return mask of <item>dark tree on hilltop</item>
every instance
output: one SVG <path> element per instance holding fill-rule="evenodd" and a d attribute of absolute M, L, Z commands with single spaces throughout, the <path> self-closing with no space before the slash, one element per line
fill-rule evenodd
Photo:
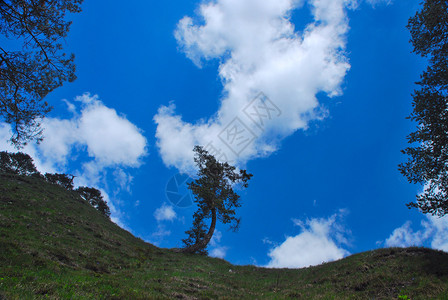
<path fill-rule="evenodd" d="M 76 191 L 80 196 L 104 215 L 109 218 L 111 213 L 106 201 L 104 201 L 103 197 L 100 191 L 94 188 L 86 187 L 79 187 Z"/>
<path fill-rule="evenodd" d="M 63 187 L 68 190 L 73 190 L 74 186 L 74 183 L 73 183 L 75 176 L 71 175 L 55 173 L 55 174 L 46 173 L 45 176 L 46 180 L 51 183 L 59 185 Z"/>
<path fill-rule="evenodd" d="M 430 60 L 426 71 L 421 75 L 421 79 L 417 84 L 421 87 L 413 93 L 413 110 L 410 119 L 418 123 L 418 129 L 409 135 L 408 140 L 410 144 L 417 144 L 402 151 L 409 156 L 407 162 L 400 165 L 399 169 L 411 183 L 417 183 L 425 186 L 423 193 L 417 196 L 417 202 L 409 203 L 408 206 L 418 208 L 423 212 L 441 216 L 448 213 L 448 92 L 448 2 L 444 0 L 425 0 L 422 8 L 414 17 L 410 18 L 408 25 L 411 35 L 411 41 L 414 47 L 414 52 Z"/>
<path fill-rule="evenodd" d="M 76 78 L 75 73 L 74 54 L 67 55 L 63 51 L 62 42 L 69 30 L 71 22 L 65 21 L 66 12 L 75 13 L 82 11 L 80 6 L 83 0 L 0 0 L 0 33 L 6 39 L 11 41 L 8 48 L 4 45 L 0 45 L 0 117 L 6 122 L 12 125 L 13 133 L 11 141 L 16 147 L 20 147 L 32 140 L 42 141 L 41 120 L 52 108 L 43 100 L 46 95 L 67 81 L 72 81 Z"/>
<path fill-rule="evenodd" d="M 21 175 L 27 176 L 40 175 L 35 166 L 31 157 L 27 154 L 19 152 L 15 153 L 10 153 L 3 151 L 0 154 L 0 172 L 5 173 Z"/>
<path fill-rule="evenodd" d="M 235 209 L 241 206 L 240 197 L 234 190 L 233 185 L 238 184 L 245 188 L 248 186 L 248 182 L 253 175 L 247 173 L 245 169 L 237 172 L 235 167 L 218 161 L 199 145 L 194 148 L 195 156 L 194 160 L 199 169 L 197 179 L 187 185 L 194 195 L 198 208 L 193 217 L 194 219 L 192 228 L 186 232 L 188 238 L 183 240 L 185 247 L 179 251 L 190 253 L 194 253 L 207 254 L 206 248 L 212 237 L 218 220 L 225 224 L 230 224 L 230 228 L 237 232 L 239 227 L 240 219 L 235 216 Z M 205 224 L 205 219 L 211 219 L 210 227 Z"/>

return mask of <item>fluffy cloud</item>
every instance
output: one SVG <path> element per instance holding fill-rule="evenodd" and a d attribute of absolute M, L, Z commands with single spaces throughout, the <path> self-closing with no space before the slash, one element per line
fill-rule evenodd
<path fill-rule="evenodd" d="M 395 229 L 390 236 L 385 242 L 385 246 L 390 247 L 399 247 L 420 246 L 428 243 L 432 248 L 448 252 L 448 217 L 441 218 L 433 216 L 426 216 L 426 220 L 421 221 L 421 229 L 416 231 L 411 228 L 412 222 L 408 221 L 400 227 Z"/>
<path fill-rule="evenodd" d="M 139 158 L 145 153 L 146 141 L 136 126 L 123 117 L 118 115 L 116 111 L 103 105 L 96 97 L 89 97 L 86 104 L 85 96 L 80 98 L 85 104 L 82 114 L 78 121 L 78 134 L 80 143 L 87 145 L 87 150 L 90 156 L 95 158 L 98 163 L 104 165 L 124 165 L 134 167 L 140 164 Z"/>
<path fill-rule="evenodd" d="M 76 103 L 81 103 L 82 107 L 80 113 L 76 113 L 72 119 L 67 120 L 63 120 L 55 118 L 48 118 L 44 120 L 43 126 L 45 129 L 45 139 L 43 143 L 39 145 L 39 149 L 44 157 L 58 165 L 63 166 L 68 162 L 73 150 L 83 148 L 87 151 L 88 156 L 92 158 L 97 168 L 105 167 L 118 166 L 135 167 L 139 166 L 141 157 L 146 154 L 146 140 L 136 126 L 130 122 L 123 116 L 119 116 L 115 110 L 107 107 L 100 101 L 97 95 L 84 94 L 75 98 Z"/>
<path fill-rule="evenodd" d="M 302 232 L 295 236 L 289 237 L 281 244 L 271 249 L 268 254 L 271 259 L 267 266 L 273 268 L 298 268 L 305 267 L 339 259 L 349 255 L 348 251 L 341 247 L 348 244 L 346 237 L 348 231 L 343 228 L 339 223 L 340 219 L 343 215 L 345 211 L 341 211 L 327 219 L 313 219 L 303 222 L 299 220 L 294 220 L 295 224 L 301 227 Z"/>
<path fill-rule="evenodd" d="M 345 10 L 355 1 L 343 0 L 308 0 L 314 20 L 299 33 L 289 19 L 293 10 L 304 7 L 304 1 L 290 0 L 218 0 L 204 3 L 200 6 L 198 18 L 185 17 L 179 21 L 175 36 L 182 50 L 199 67 L 206 61 L 216 59 L 220 60 L 219 75 L 224 85 L 224 93 L 219 110 L 213 117 L 191 124 L 183 121 L 181 116 L 176 114 L 174 104 L 161 107 L 154 119 L 157 125 L 157 144 L 165 164 L 185 171 L 192 170 L 192 147 L 197 144 L 206 146 L 223 160 L 243 162 L 256 157 L 268 155 L 276 150 L 281 140 L 299 129 L 306 129 L 310 120 L 324 118 L 327 113 L 315 98 L 317 93 L 324 92 L 330 97 L 340 95 L 342 82 L 350 66 L 344 54 L 347 33 L 349 28 Z"/>
<path fill-rule="evenodd" d="M 141 158 L 146 155 L 146 140 L 139 129 L 123 116 L 118 115 L 115 110 L 107 107 L 99 100 L 97 95 L 85 94 L 74 99 L 82 106 L 80 112 L 74 111 L 74 116 L 70 119 L 46 118 L 43 123 L 45 138 L 43 142 L 38 145 L 34 144 L 27 145 L 23 150 L 35 158 L 38 165 L 42 167 L 41 171 L 44 172 L 57 170 L 62 172 L 66 170 L 68 163 L 84 152 L 92 159 L 83 161 L 85 174 L 98 173 L 105 168 L 118 167 L 138 167 L 141 162 Z M 16 151 L 7 141 L 11 136 L 10 125 L 2 123 L 0 127 L 0 146 L 2 150 Z M 73 111 L 74 104 L 67 102 Z"/>
<path fill-rule="evenodd" d="M 227 251 L 227 247 L 217 247 L 212 249 L 209 254 L 212 258 L 213 257 L 224 259 L 226 255 Z"/>
<path fill-rule="evenodd" d="M 389 238 L 385 242 L 386 247 L 407 247 L 412 246 L 421 245 L 423 241 L 427 238 L 426 231 L 422 231 L 414 232 L 411 227 L 412 222 L 408 221 L 400 227 L 395 229 Z"/>
<path fill-rule="evenodd" d="M 94 186 L 100 188 L 108 173 L 110 171 L 122 188 L 127 190 L 133 177 L 125 172 L 126 168 L 137 167 L 141 164 L 141 158 L 147 154 L 146 147 L 147 143 L 145 138 L 137 127 L 124 117 L 119 115 L 115 110 L 105 106 L 99 99 L 97 95 L 92 96 L 87 93 L 76 98 L 74 103 L 64 100 L 67 104 L 69 110 L 73 115 L 72 119 L 49 118 L 44 119 L 43 123 L 45 138 L 41 144 L 29 144 L 22 151 L 32 156 L 39 171 L 43 173 L 47 172 L 72 173 L 76 175 L 75 182 L 78 185 Z M 13 152 L 17 151 L 7 142 L 11 136 L 10 126 L 6 124 L 0 124 L 0 149 Z M 118 201 L 111 199 L 107 196 L 107 189 L 103 189 L 103 195 L 108 198 L 108 202 L 111 207 L 112 219 L 121 224 L 118 220 L 122 215 L 118 208 Z M 79 169 L 73 169 L 73 162 L 83 166 Z"/>
<path fill-rule="evenodd" d="M 159 208 L 155 211 L 154 216 L 158 222 L 163 221 L 171 221 L 175 220 L 177 215 L 172 206 L 169 206 L 164 204 L 163 206 Z"/>

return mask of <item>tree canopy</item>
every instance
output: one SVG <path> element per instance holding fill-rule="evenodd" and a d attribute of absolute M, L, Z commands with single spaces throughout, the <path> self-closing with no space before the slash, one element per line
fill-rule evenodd
<path fill-rule="evenodd" d="M 65 20 L 66 12 L 76 13 L 81 11 L 80 5 L 84 0 L 0 0 L 0 34 L 8 40 L 16 40 L 8 44 L 8 49 L 3 43 L 0 47 L 0 117 L 6 122 L 12 125 L 13 135 L 10 140 L 16 147 L 20 147 L 32 140 L 42 141 L 41 119 L 47 115 L 51 108 L 44 99 L 46 95 L 67 81 L 72 82 L 75 78 L 74 54 L 67 55 L 63 50 L 62 42 L 70 28 L 71 22 Z"/>
<path fill-rule="evenodd" d="M 410 119 L 418 123 L 417 130 L 408 136 L 408 142 L 416 145 L 409 147 L 402 151 L 408 156 L 408 161 L 398 167 L 411 183 L 423 184 L 424 188 L 423 194 L 417 195 L 417 201 L 408 204 L 408 206 L 418 208 L 423 212 L 441 216 L 448 213 L 448 89 L 448 2 L 444 0 L 427 0 L 423 2 L 423 7 L 414 16 L 409 19 L 408 28 L 411 34 L 411 42 L 414 48 L 414 52 L 428 59 L 428 68 L 421 74 L 421 79 L 417 84 L 421 87 L 413 93 L 413 110 Z"/>
<path fill-rule="evenodd" d="M 10 153 L 3 151 L 0 154 L 0 173 L 7 173 L 14 174 L 18 175 L 31 176 L 39 174 L 39 173 L 35 166 L 31 157 L 27 154 L 19 152 L 15 153 Z"/>
<path fill-rule="evenodd" d="M 247 173 L 245 169 L 237 171 L 235 167 L 230 165 L 226 162 L 220 162 L 200 146 L 194 147 L 195 156 L 194 160 L 199 170 L 197 179 L 189 183 L 188 186 L 195 198 L 195 202 L 198 207 L 197 211 L 193 214 L 193 224 L 191 229 L 185 232 L 189 237 L 183 240 L 185 246 L 181 252 L 207 254 L 206 248 L 212 237 L 216 226 L 217 221 L 230 225 L 231 230 L 237 231 L 240 223 L 240 218 L 237 218 L 235 209 L 241 206 L 240 197 L 234 190 L 234 186 L 239 184 L 244 188 L 248 187 L 248 182 L 253 175 Z M 206 219 L 211 219 L 210 225 L 205 224 Z"/>
<path fill-rule="evenodd" d="M 76 176 L 71 175 L 56 173 L 52 174 L 50 173 L 46 173 L 45 176 L 46 180 L 51 183 L 59 185 L 63 187 L 68 190 L 73 190 L 74 186 L 73 182 L 75 177 Z"/>
<path fill-rule="evenodd" d="M 111 213 L 106 201 L 104 201 L 103 197 L 100 191 L 97 189 L 89 187 L 80 187 L 76 189 L 76 191 L 82 198 L 99 211 L 105 216 L 109 218 Z"/>

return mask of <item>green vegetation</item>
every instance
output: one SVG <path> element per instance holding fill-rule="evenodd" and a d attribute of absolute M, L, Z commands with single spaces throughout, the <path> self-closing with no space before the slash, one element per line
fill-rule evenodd
<path fill-rule="evenodd" d="M 16 175 L 29 177 L 40 178 L 50 183 L 58 185 L 69 191 L 73 191 L 74 190 L 80 197 L 99 211 L 105 216 L 110 217 L 110 210 L 100 191 L 97 189 L 89 187 L 78 187 L 75 191 L 74 188 L 74 183 L 73 183 L 75 176 L 71 175 L 54 173 L 54 174 L 46 173 L 44 177 L 37 169 L 34 164 L 33 159 L 28 154 L 19 152 L 15 153 L 11 153 L 4 151 L 0 151 L 0 173 L 6 175 Z"/>
<path fill-rule="evenodd" d="M 406 295 L 409 299 L 448 299 L 448 254 L 423 248 L 395 249 L 384 249 L 358 254 L 339 261 L 303 269 L 269 269 L 252 266 L 234 266 L 223 260 L 199 255 L 176 253 L 171 250 L 158 248 L 142 241 L 116 225 L 100 212 L 91 206 L 76 192 L 48 182 L 39 177 L 0 174 L 0 299 L 132 299 L 165 298 L 203 299 L 212 298 L 253 298 L 340 299 L 397 299 Z"/>
<path fill-rule="evenodd" d="M 429 60 L 427 70 L 423 72 L 418 83 L 420 89 L 415 91 L 413 95 L 413 110 L 410 119 L 418 123 L 417 130 L 408 136 L 408 142 L 413 145 L 402 151 L 408 156 L 408 161 L 399 166 L 400 171 L 411 183 L 424 185 L 424 192 L 418 195 L 415 203 L 409 203 L 407 207 L 414 207 L 425 213 L 442 216 L 448 214 L 448 34 L 448 4 L 446 0 L 424 0 L 421 8 L 415 16 L 409 19 L 408 28 L 411 34 L 411 41 L 414 48 L 414 52 Z"/>

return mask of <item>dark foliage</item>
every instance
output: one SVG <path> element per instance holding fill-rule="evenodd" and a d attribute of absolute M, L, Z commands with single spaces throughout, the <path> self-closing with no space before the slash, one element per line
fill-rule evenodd
<path fill-rule="evenodd" d="M 61 186 L 68 190 L 73 190 L 74 187 L 73 182 L 75 176 L 71 175 L 55 173 L 55 174 L 46 173 L 45 176 L 46 180 L 51 183 L 60 185 Z"/>
<path fill-rule="evenodd" d="M 103 197 L 100 191 L 97 189 L 89 187 L 80 187 L 76 189 L 76 192 L 85 200 L 104 215 L 109 218 L 111 213 L 106 201 L 104 201 Z"/>
<path fill-rule="evenodd" d="M 421 79 L 417 84 L 421 87 L 413 93 L 413 110 L 410 119 L 418 123 L 417 131 L 410 134 L 408 138 L 409 143 L 417 145 L 404 149 L 403 153 L 408 155 L 408 161 L 399 166 L 400 171 L 406 176 L 409 182 L 421 184 L 425 186 L 424 192 L 417 196 L 417 203 L 408 203 L 408 206 L 418 208 L 424 213 L 442 216 L 448 213 L 448 83 L 448 4 L 446 0 L 425 0 L 422 8 L 414 17 L 410 18 L 408 25 L 411 35 L 411 41 L 414 47 L 414 52 L 429 59 L 429 64 L 426 71 L 421 75 Z"/>
<path fill-rule="evenodd" d="M 185 247 L 191 247 L 196 244 L 206 239 L 208 227 L 205 225 L 204 220 L 201 216 L 198 216 L 198 212 L 196 212 L 193 217 L 193 222 L 192 227 L 189 231 L 188 229 L 185 233 L 189 236 L 187 238 L 182 240 L 185 245 Z M 208 252 L 205 245 L 205 247 L 199 247 L 195 251 L 195 253 L 203 255 L 207 255 L 209 253 Z"/>
<path fill-rule="evenodd" d="M 28 176 L 39 175 L 39 173 L 36 168 L 31 157 L 27 154 L 19 152 L 15 153 L 9 153 L 4 151 L 0 153 L 0 173 L 6 173 L 20 175 Z"/>
<path fill-rule="evenodd" d="M 12 41 L 8 50 L 4 45 L 0 46 L 0 116 L 8 123 L 12 125 L 13 133 L 11 141 L 16 147 L 20 147 L 32 140 L 40 141 L 42 137 L 41 119 L 52 109 L 43 99 L 46 95 L 67 81 L 71 82 L 76 78 L 75 74 L 74 55 L 64 53 L 62 45 L 63 40 L 67 35 L 71 22 L 64 20 L 67 13 L 76 13 L 81 11 L 80 6 L 83 0 L 0 0 L 0 34 L 7 39 Z M 19 44 L 20 47 L 13 48 L 13 44 Z"/>
<path fill-rule="evenodd" d="M 183 240 L 185 247 L 183 252 L 207 254 L 206 248 L 213 235 L 217 220 L 224 224 L 229 224 L 232 230 L 237 231 L 240 223 L 240 219 L 236 217 L 235 209 L 241 206 L 240 197 L 234 190 L 233 187 L 238 184 L 245 189 L 248 185 L 248 182 L 253 175 L 248 173 L 244 170 L 236 171 L 236 167 L 220 162 L 200 146 L 194 147 L 195 157 L 195 162 L 198 167 L 198 179 L 188 184 L 189 188 L 195 197 L 195 202 L 198 208 L 193 217 L 194 219 L 192 229 L 186 231 L 188 238 Z M 211 219 L 210 226 L 205 225 L 204 220 Z"/>

